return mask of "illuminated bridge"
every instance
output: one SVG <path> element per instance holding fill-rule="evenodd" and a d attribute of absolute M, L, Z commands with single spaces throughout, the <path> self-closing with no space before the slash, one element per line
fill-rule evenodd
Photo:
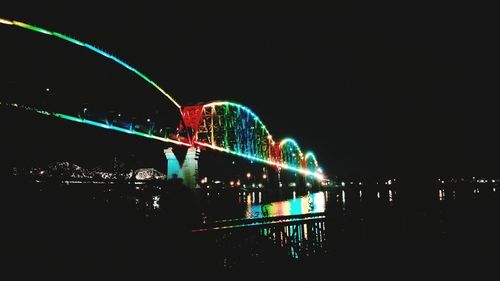
<path fill-rule="evenodd" d="M 314 154 L 310 152 L 303 153 L 297 142 L 290 138 L 286 138 L 276 142 L 266 126 L 257 115 L 247 107 L 236 103 L 225 101 L 218 101 L 195 105 L 182 106 L 169 94 L 156 83 L 135 68 L 114 56 L 86 43 L 62 34 L 14 20 L 0 19 L 1 24 L 13 27 L 17 27 L 55 37 L 88 49 L 113 61 L 137 75 L 155 88 L 172 102 L 178 108 L 180 115 L 179 127 L 176 134 L 162 135 L 151 130 L 144 132 L 135 130 L 133 126 L 121 126 L 107 120 L 93 120 L 81 115 L 71 115 L 49 111 L 15 103 L 7 103 L 0 101 L 1 105 L 13 107 L 63 119 L 140 136 L 187 147 L 192 150 L 206 148 L 226 153 L 275 167 L 279 170 L 288 170 L 316 180 L 322 180 L 324 176 Z"/>

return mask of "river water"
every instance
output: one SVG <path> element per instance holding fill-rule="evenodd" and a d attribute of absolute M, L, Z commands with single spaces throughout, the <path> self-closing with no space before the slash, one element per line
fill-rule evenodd
<path fill-rule="evenodd" d="M 351 186 L 300 193 L 296 191 L 272 190 L 214 190 L 193 192 L 194 203 L 178 202 L 169 216 L 162 216 L 162 197 L 166 195 L 159 186 L 147 185 L 17 183 L 5 188 L 2 204 L 6 239 L 16 246 L 13 254 L 21 253 L 23 258 L 40 253 L 52 253 L 53 258 L 46 261 L 45 266 L 69 261 L 68 256 L 82 263 L 98 258 L 104 263 L 110 260 L 135 264 L 139 255 L 144 266 L 158 262 L 164 258 L 161 254 L 174 248 L 175 257 L 185 255 L 187 260 L 193 260 L 210 268 L 243 269 L 264 264 L 274 264 L 278 261 L 299 260 L 307 266 L 312 257 L 339 262 L 370 260 L 377 260 L 377 253 L 391 253 L 392 257 L 404 257 L 423 256 L 427 259 L 443 260 L 457 258 L 456 252 L 467 252 L 469 256 L 479 258 L 498 251 L 500 200 L 498 182 L 492 183 L 467 182 L 463 183 L 438 183 L 418 189 L 400 184 Z M 186 213 L 193 213 L 197 223 L 191 226 L 194 231 L 189 239 L 176 236 L 181 225 L 174 219 Z M 288 217 L 299 217 L 295 220 L 281 219 Z M 120 251 L 130 251 L 126 255 Z"/>

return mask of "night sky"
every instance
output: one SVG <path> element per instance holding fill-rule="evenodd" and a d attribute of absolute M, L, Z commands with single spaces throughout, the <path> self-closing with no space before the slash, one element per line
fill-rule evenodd
<path fill-rule="evenodd" d="M 109 52 L 135 67 L 160 85 L 183 105 L 216 100 L 229 100 L 244 104 L 258 114 L 276 139 L 292 136 L 306 150 L 313 150 L 327 174 L 341 176 L 439 176 L 498 175 L 499 144 L 497 67 L 493 54 L 497 49 L 492 11 L 455 3 L 424 5 L 370 3 L 358 4 L 299 5 L 239 4 L 192 3 L 180 4 L 162 3 L 161 7 L 142 1 L 112 5 L 68 1 L 64 5 L 39 4 L 0 9 L 0 17 L 17 20 L 72 36 Z M 176 108 L 150 85 L 111 61 L 88 50 L 51 37 L 17 28 L 0 25 L 1 51 L 0 89 L 3 97 L 17 93 L 21 102 L 51 103 L 61 107 L 86 104 L 97 111 L 116 110 L 177 125 Z M 165 144 L 59 120 L 2 110 L 5 132 L 2 136 L 5 163 L 31 163 L 69 160 L 91 167 L 106 161 L 113 156 L 132 157 L 144 165 L 164 169 L 162 150 Z"/>

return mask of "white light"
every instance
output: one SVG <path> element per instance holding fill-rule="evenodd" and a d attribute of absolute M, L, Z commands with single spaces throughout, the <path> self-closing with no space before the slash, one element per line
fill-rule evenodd
<path fill-rule="evenodd" d="M 47 93 L 49 90 L 50 92 L 50 88 L 46 88 Z"/>
<path fill-rule="evenodd" d="M 251 177 L 251 173 L 249 171 L 246 175 L 247 178 L 250 178 Z"/>
<path fill-rule="evenodd" d="M 345 182 L 341 182 L 341 186 L 345 187 L 343 186 L 345 186 Z"/>

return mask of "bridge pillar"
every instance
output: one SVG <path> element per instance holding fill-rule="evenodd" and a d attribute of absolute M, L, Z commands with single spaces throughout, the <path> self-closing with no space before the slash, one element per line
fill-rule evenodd
<path fill-rule="evenodd" d="M 181 177 L 181 175 L 180 170 L 181 172 L 180 164 L 177 158 L 173 152 L 173 149 L 174 148 L 170 147 L 164 150 L 164 152 L 165 156 L 167 160 L 167 179 L 172 179 L 175 177 Z"/>
<path fill-rule="evenodd" d="M 172 179 L 176 177 L 183 179 L 183 184 L 191 188 L 199 188 L 198 181 L 198 167 L 199 149 L 193 148 L 189 148 L 186 153 L 184 161 L 181 168 L 180 163 L 177 158 L 173 152 L 173 148 L 171 147 L 165 149 L 164 153 L 167 160 L 167 179 Z"/>
<path fill-rule="evenodd" d="M 196 148 L 190 147 L 187 151 L 185 159 L 181 170 L 181 174 L 184 181 L 184 184 L 191 188 L 201 188 L 198 184 L 198 162 L 199 154 L 200 150 Z"/>

